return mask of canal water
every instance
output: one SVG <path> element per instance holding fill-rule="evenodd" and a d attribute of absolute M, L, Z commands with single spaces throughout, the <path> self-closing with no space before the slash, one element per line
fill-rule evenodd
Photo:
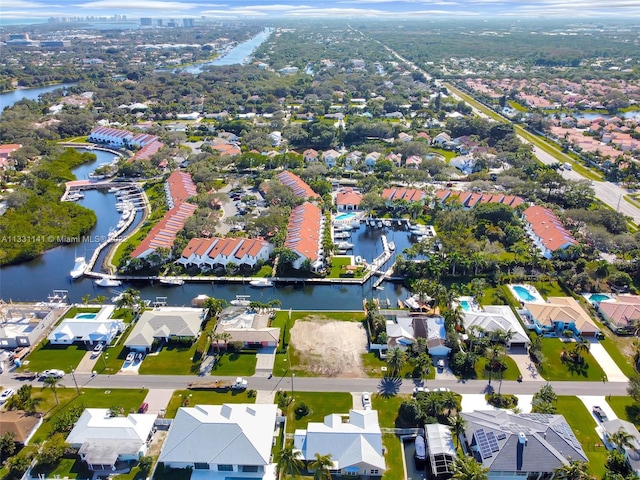
<path fill-rule="evenodd" d="M 23 99 L 38 100 L 38 98 L 41 94 L 50 92 L 60 88 L 65 88 L 75 85 L 72 83 L 63 84 L 50 85 L 48 86 L 34 88 L 18 89 L 12 91 L 0 93 L 0 112 L 10 106 Z"/>

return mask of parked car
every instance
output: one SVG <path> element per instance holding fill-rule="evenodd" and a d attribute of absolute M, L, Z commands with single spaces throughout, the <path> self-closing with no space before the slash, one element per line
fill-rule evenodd
<path fill-rule="evenodd" d="M 595 416 L 602 422 L 608 421 L 608 417 L 604 411 L 601 407 L 596 405 L 597 406 L 593 406 L 592 411 Z"/>
<path fill-rule="evenodd" d="M 149 407 L 148 403 L 144 402 L 139 406 L 138 413 L 146 413 Z"/>
<path fill-rule="evenodd" d="M 104 347 L 104 345 L 102 342 L 98 342 L 95 346 L 93 350 L 96 353 L 98 353 L 102 351 Z"/>
<path fill-rule="evenodd" d="M 370 393 L 364 392 L 362 394 L 362 403 L 365 410 L 371 409 L 372 407 Z"/>
<path fill-rule="evenodd" d="M 439 359 L 436 364 L 438 372 L 443 372 L 445 367 L 445 363 L 444 359 Z"/>
<path fill-rule="evenodd" d="M 0 395 L 0 404 L 4 404 L 15 392 L 13 389 L 9 388 L 3 391 Z"/>
<path fill-rule="evenodd" d="M 413 396 L 415 396 L 419 393 L 428 393 L 429 391 L 429 389 L 425 387 L 419 386 L 415 386 L 413 392 Z"/>
<path fill-rule="evenodd" d="M 62 378 L 65 374 L 66 373 L 62 370 L 56 369 L 49 369 L 40 373 L 40 377 L 43 378 Z"/>
<path fill-rule="evenodd" d="M 432 390 L 435 392 L 450 392 L 450 389 L 446 387 L 438 387 Z"/>

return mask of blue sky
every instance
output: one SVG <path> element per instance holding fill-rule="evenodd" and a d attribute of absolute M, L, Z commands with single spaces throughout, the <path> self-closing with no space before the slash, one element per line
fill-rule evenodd
<path fill-rule="evenodd" d="M 16 18 L 45 18 L 53 16 L 99 16 L 121 14 L 136 21 L 139 17 L 177 18 L 206 16 L 216 18 L 261 18 L 276 17 L 299 18 L 326 17 L 375 17 L 406 16 L 431 18 L 435 16 L 494 17 L 526 17 L 530 18 L 557 17 L 601 19 L 623 17 L 640 17 L 640 0 L 392 0 L 196 0 L 0 0 L 0 17 L 7 19 Z"/>

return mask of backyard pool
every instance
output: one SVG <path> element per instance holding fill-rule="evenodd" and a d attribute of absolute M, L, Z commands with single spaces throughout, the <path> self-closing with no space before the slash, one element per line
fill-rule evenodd
<path fill-rule="evenodd" d="M 593 303 L 597 303 L 613 299 L 609 296 L 610 295 L 598 293 L 596 294 L 592 294 L 587 298 Z"/>
<path fill-rule="evenodd" d="M 336 221 L 344 221 L 355 220 L 356 216 L 356 214 L 354 213 L 344 213 L 337 215 L 335 218 Z"/>
<path fill-rule="evenodd" d="M 468 311 L 470 310 L 470 306 L 469 301 L 465 300 L 462 300 L 460 303 L 461 306 L 464 311 Z"/>
<path fill-rule="evenodd" d="M 74 318 L 81 319 L 95 319 L 97 315 L 96 313 L 81 313 L 75 316 L 77 317 Z"/>
<path fill-rule="evenodd" d="M 513 291 L 516 293 L 520 300 L 527 302 L 535 301 L 536 297 L 530 293 L 528 289 L 524 287 L 519 285 L 516 285 L 512 287 Z"/>

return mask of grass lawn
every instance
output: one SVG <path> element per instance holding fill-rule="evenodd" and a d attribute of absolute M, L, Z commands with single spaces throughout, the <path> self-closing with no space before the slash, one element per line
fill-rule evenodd
<path fill-rule="evenodd" d="M 567 294 L 560 286 L 556 281 L 547 281 L 541 282 L 540 280 L 536 282 L 530 282 L 546 300 L 549 297 L 564 297 L 568 296 Z"/>
<path fill-rule="evenodd" d="M 222 392 L 211 390 L 175 390 L 166 409 L 165 418 L 175 418 L 178 408 L 182 406 L 211 405 L 220 405 L 224 403 L 234 404 L 243 403 L 255 403 L 255 397 L 251 398 L 247 395 L 248 390 L 238 392 L 234 391 Z M 188 403 L 184 404 L 186 399 L 188 399 Z"/>
<path fill-rule="evenodd" d="M 521 373 L 519 370 L 517 365 L 513 359 L 505 355 L 504 360 L 508 368 L 502 372 L 502 380 L 516 380 Z M 476 378 L 489 379 L 489 373 L 486 367 L 488 360 L 486 357 L 482 357 L 477 361 L 475 366 Z M 492 380 L 500 380 L 500 374 L 494 371 L 491 375 Z"/>
<path fill-rule="evenodd" d="M 631 397 L 625 396 L 611 396 L 607 401 L 618 417 L 631 422 L 640 427 L 640 407 Z"/>
<path fill-rule="evenodd" d="M 221 356 L 215 364 L 211 373 L 212 375 L 229 376 L 242 376 L 247 377 L 255 374 L 256 362 L 256 351 L 248 351 L 246 352 L 234 353 L 226 353 Z"/>
<path fill-rule="evenodd" d="M 404 480 L 404 468 L 402 452 L 402 443 L 399 437 L 393 434 L 383 434 L 382 439 L 383 445 L 385 449 L 385 456 L 386 470 L 382 477 L 383 480 Z M 413 459 L 409 459 L 408 461 L 413 461 Z"/>
<path fill-rule="evenodd" d="M 334 256 L 331 261 L 331 268 L 328 275 L 329 278 L 340 278 L 340 274 L 342 273 L 342 267 L 350 265 L 351 261 L 350 257 Z"/>
<path fill-rule="evenodd" d="M 571 362 L 563 362 L 560 360 L 562 350 L 566 348 L 570 352 L 576 343 L 572 342 L 563 343 L 557 338 L 542 338 L 542 352 L 545 358 L 542 368 L 540 372 L 544 379 L 548 381 L 561 380 L 601 381 L 605 373 L 590 353 L 582 353 L 585 360 L 579 369 L 571 369 Z"/>
<path fill-rule="evenodd" d="M 33 372 L 37 372 L 49 369 L 60 369 L 69 373 L 71 369 L 75 369 L 84 356 L 87 351 L 85 347 L 76 344 L 68 345 L 51 345 L 48 340 L 45 340 L 31 353 L 26 358 L 19 370 L 28 370 Z"/>
<path fill-rule="evenodd" d="M 34 436 L 32 441 L 34 443 L 45 440 L 51 433 L 52 424 L 54 419 L 72 407 L 82 405 L 93 408 L 108 408 L 112 406 L 122 407 L 125 413 L 135 412 L 146 396 L 149 390 L 115 389 L 108 390 L 96 389 L 86 389 L 82 390 L 82 395 L 78 396 L 75 388 L 58 388 L 59 405 L 55 407 L 55 400 L 52 410 L 46 411 L 44 422 Z M 52 397 L 51 391 L 47 389 L 46 393 Z M 34 388 L 34 398 L 36 392 Z"/>
<path fill-rule="evenodd" d="M 62 319 L 73 318 L 77 315 L 81 313 L 96 313 L 100 311 L 100 308 L 84 307 L 70 307 L 61 318 L 62 321 Z"/>
<path fill-rule="evenodd" d="M 595 430 L 596 423 L 590 413 L 584 405 L 577 397 L 571 396 L 559 396 L 557 404 L 558 412 L 563 415 L 581 444 L 589 460 L 590 467 L 590 472 L 598 478 L 602 478 L 605 471 L 604 465 L 606 460 L 607 452 Z"/>
<path fill-rule="evenodd" d="M 399 409 L 402 402 L 411 398 L 409 395 L 401 395 L 385 396 L 375 393 L 371 395 L 372 401 L 372 408 L 378 412 L 378 416 L 380 427 L 385 428 L 392 428 L 399 427 L 397 418 Z"/>
<path fill-rule="evenodd" d="M 79 478 L 84 479 L 91 478 L 92 472 L 87 468 L 86 463 L 81 460 L 79 456 L 70 456 L 64 457 L 54 466 L 46 466 L 40 465 L 36 466 L 32 472 L 34 476 L 38 476 L 40 474 L 45 474 L 47 478 Z"/>
<path fill-rule="evenodd" d="M 139 374 L 160 375 L 182 375 L 197 374 L 199 371 L 199 363 L 194 363 L 192 360 L 195 354 L 197 343 L 194 342 L 191 346 L 184 346 L 176 344 L 168 344 L 156 355 L 151 354 L 146 356 L 139 368 Z"/>
<path fill-rule="evenodd" d="M 369 352 L 361 355 L 364 369 L 369 377 L 378 378 L 385 376 L 387 370 L 382 370 L 382 368 L 388 366 L 385 360 L 379 358 L 377 352 Z M 405 378 L 413 378 L 414 370 L 414 366 L 407 361 L 400 372 L 400 377 Z M 435 379 L 436 367 L 432 365 L 429 375 L 422 377 L 428 379 Z"/>
<path fill-rule="evenodd" d="M 306 429 L 309 422 L 323 422 L 325 416 L 332 413 L 343 414 L 348 414 L 349 410 L 353 408 L 353 398 L 350 393 L 326 392 L 294 392 L 294 400 L 287 408 L 287 433 L 294 433 L 295 429 Z M 297 419 L 294 411 L 295 407 L 304 402 L 310 409 L 309 415 Z"/>

